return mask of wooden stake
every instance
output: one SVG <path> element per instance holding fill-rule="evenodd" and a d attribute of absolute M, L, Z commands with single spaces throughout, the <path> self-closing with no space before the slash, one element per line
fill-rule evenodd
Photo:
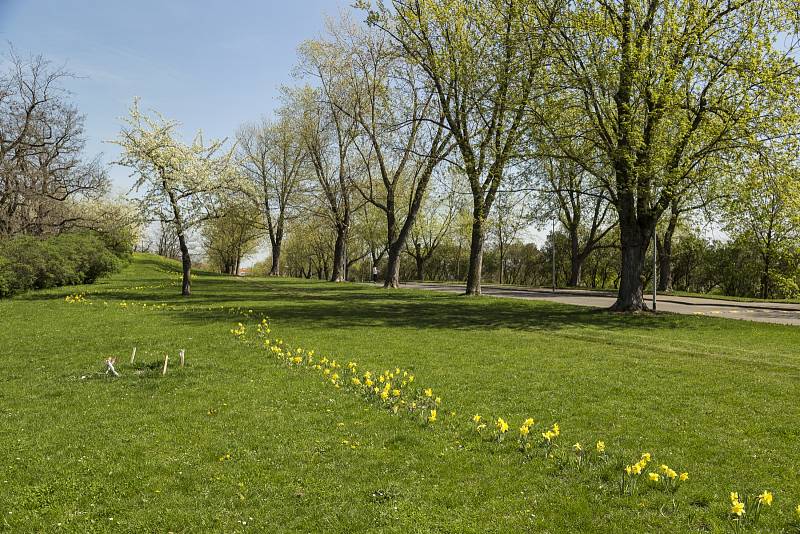
<path fill-rule="evenodd" d="M 162 372 L 162 376 L 166 374 L 168 365 L 169 358 L 168 354 L 165 354 L 165 357 L 164 364 Z"/>
<path fill-rule="evenodd" d="M 137 350 L 137 348 L 135 347 L 133 347 L 132 353 L 130 361 L 130 364 L 133 364 L 134 362 Z"/>
<path fill-rule="evenodd" d="M 185 359 L 185 351 L 186 350 L 182 349 L 180 351 L 180 367 L 182 368 L 184 367 Z"/>

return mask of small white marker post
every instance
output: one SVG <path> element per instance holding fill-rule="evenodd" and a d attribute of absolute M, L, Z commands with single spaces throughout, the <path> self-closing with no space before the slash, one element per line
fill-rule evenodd
<path fill-rule="evenodd" d="M 116 370 L 114 366 L 115 360 L 115 358 L 109 358 L 105 360 L 106 366 L 106 375 L 107 375 L 111 372 L 113 376 L 118 377 L 120 376 L 118 372 Z"/>
<path fill-rule="evenodd" d="M 168 354 L 165 354 L 165 357 L 164 364 L 162 372 L 162 376 L 166 374 L 168 365 L 169 358 Z"/>
<path fill-rule="evenodd" d="M 183 349 L 181 349 L 179 354 L 180 358 L 180 367 L 182 368 L 184 367 L 185 359 L 185 350 Z"/>
<path fill-rule="evenodd" d="M 133 364 L 135 360 L 137 349 L 136 347 L 133 347 L 132 353 L 130 361 L 130 364 Z"/>

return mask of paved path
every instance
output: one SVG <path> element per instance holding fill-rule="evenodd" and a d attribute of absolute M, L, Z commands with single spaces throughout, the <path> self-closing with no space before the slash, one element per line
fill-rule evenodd
<path fill-rule="evenodd" d="M 672 296 L 658 296 L 658 310 L 689 315 L 693 314 L 761 322 L 795 325 L 800 326 L 800 304 L 739 302 L 704 298 Z M 484 295 L 502 297 L 552 301 L 567 304 L 605 308 L 611 307 L 615 300 L 615 293 L 581 290 L 558 290 L 554 293 L 548 289 L 536 289 L 519 287 L 483 285 L 482 290 Z M 403 287 L 458 293 L 463 293 L 463 286 L 432 283 L 405 283 Z"/>

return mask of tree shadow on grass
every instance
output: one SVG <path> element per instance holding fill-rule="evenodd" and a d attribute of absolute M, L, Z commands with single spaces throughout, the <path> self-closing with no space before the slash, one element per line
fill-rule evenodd
<path fill-rule="evenodd" d="M 99 286 L 83 286 L 88 298 L 96 302 L 104 300 L 146 304 L 164 303 L 178 307 L 171 311 L 187 322 L 232 321 L 239 320 L 227 310 L 231 307 L 241 307 L 269 317 L 277 324 L 284 323 L 332 328 L 393 327 L 419 329 L 471 330 L 478 329 L 508 329 L 535 331 L 591 327 L 606 329 L 660 329 L 685 328 L 691 326 L 691 318 L 668 314 L 617 314 L 607 310 L 541 301 L 534 301 L 497 297 L 470 297 L 449 293 L 411 289 L 385 290 L 364 284 L 339 284 L 310 280 L 220 277 L 220 275 L 198 277 L 194 282 L 192 297 L 182 297 L 178 286 L 147 288 L 171 282 L 163 278 L 126 279 Z M 53 300 L 75 292 L 75 287 L 34 293 L 19 297 L 25 300 Z M 136 263 L 148 263 L 146 259 L 138 259 Z M 153 265 L 160 266 L 161 262 L 153 261 Z M 119 287 L 122 283 L 132 287 Z"/>

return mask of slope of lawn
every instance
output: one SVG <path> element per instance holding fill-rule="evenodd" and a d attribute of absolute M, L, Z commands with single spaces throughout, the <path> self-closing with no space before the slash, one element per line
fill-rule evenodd
<path fill-rule="evenodd" d="M 679 532 L 728 530 L 729 491 L 754 494 L 770 488 L 776 497 L 755 531 L 790 529 L 800 493 L 800 328 L 691 316 L 627 316 L 563 305 L 494 298 L 473 298 L 423 291 L 386 291 L 365 285 L 196 275 L 191 299 L 178 296 L 178 264 L 142 254 L 123 272 L 92 286 L 32 293 L 0 302 L 0 531 L 347 532 Z M 394 415 L 346 388 L 337 389 L 312 370 L 288 367 L 262 348 L 235 338 L 229 331 L 240 321 L 255 326 L 228 309 L 240 308 L 269 316 L 275 338 L 343 361 L 357 361 L 360 369 L 410 369 L 421 387 L 430 387 L 442 400 L 438 422 L 428 425 L 409 416 Z M 691 478 L 673 497 L 642 482 L 634 495 L 619 495 L 622 466 L 636 461 L 644 450 Z M 517 429 L 526 416 L 535 418 L 534 436 L 556 421 L 562 428 L 556 459 L 546 459 L 539 447 L 527 458 L 517 450 Z M 503 443 L 480 440 L 470 419 L 475 414 L 508 420 L 512 427 Z M 610 460 L 579 467 L 565 461 L 577 440 L 590 450 L 598 439 L 605 441 Z M 105 377 L 102 360 L 117 355 L 121 378 Z M 65 303 L 64 296 L 84 291 L 89 304 Z M 166 377 L 159 374 L 164 352 L 173 356 Z M 187 368 L 176 367 L 178 350 L 186 349 Z M 138 348 L 135 364 L 128 363 L 133 346 Z"/>

